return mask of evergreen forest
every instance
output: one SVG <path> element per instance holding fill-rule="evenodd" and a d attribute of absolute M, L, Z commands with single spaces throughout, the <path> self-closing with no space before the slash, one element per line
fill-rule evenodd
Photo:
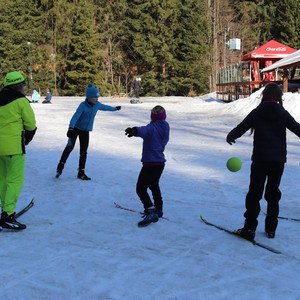
<path fill-rule="evenodd" d="M 246 53 L 272 39 L 297 49 L 300 49 L 300 0 L 257 0 L 253 1 L 239 0 L 103 0 L 0 0 L 0 70 L 2 77 L 9 71 L 17 70 L 23 73 L 26 78 L 28 92 L 35 88 L 43 94 L 46 88 L 51 88 L 54 95 L 69 96 L 83 96 L 88 83 L 93 82 L 100 89 L 102 97 L 129 94 L 133 79 L 137 76 L 142 78 L 142 96 L 192 96 L 199 95 L 215 90 L 217 69 L 226 64 L 235 63 Z M 229 50 L 227 44 L 230 38 L 241 38 L 241 50 Z"/>

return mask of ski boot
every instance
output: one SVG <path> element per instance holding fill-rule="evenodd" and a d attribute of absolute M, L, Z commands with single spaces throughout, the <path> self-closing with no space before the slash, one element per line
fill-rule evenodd
<path fill-rule="evenodd" d="M 236 230 L 235 233 L 236 235 L 240 236 L 240 237 L 250 241 L 253 241 L 255 237 L 255 231 L 249 229 L 243 228 Z"/>
<path fill-rule="evenodd" d="M 271 239 L 275 238 L 275 230 L 269 230 L 266 228 L 265 227 L 265 232 L 267 237 Z"/>
<path fill-rule="evenodd" d="M 140 227 L 144 227 L 149 225 L 149 224 L 157 222 L 159 219 L 159 217 L 155 210 L 155 208 L 148 208 L 145 212 L 145 216 L 143 220 L 138 223 L 139 228 Z"/>
<path fill-rule="evenodd" d="M 57 167 L 57 171 L 55 172 L 57 172 L 55 177 L 58 178 L 59 178 L 62 173 L 62 172 L 64 168 L 64 163 L 63 162 L 59 162 L 58 166 Z"/>
<path fill-rule="evenodd" d="M 86 175 L 84 171 L 84 169 L 80 169 L 78 172 L 77 178 L 83 180 L 91 180 L 91 178 Z"/>
<path fill-rule="evenodd" d="M 14 213 L 10 215 L 9 216 L 6 212 L 2 212 L 1 215 L 0 223 L 0 227 L 13 230 L 21 230 L 26 229 L 26 225 L 24 224 L 22 224 L 15 219 L 15 213 Z"/>

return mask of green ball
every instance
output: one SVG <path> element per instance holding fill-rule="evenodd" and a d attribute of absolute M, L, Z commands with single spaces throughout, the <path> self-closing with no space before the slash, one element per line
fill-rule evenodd
<path fill-rule="evenodd" d="M 240 159 L 236 157 L 232 157 L 227 161 L 226 165 L 229 171 L 234 172 L 236 172 L 240 170 L 242 166 L 242 162 L 241 159 Z"/>

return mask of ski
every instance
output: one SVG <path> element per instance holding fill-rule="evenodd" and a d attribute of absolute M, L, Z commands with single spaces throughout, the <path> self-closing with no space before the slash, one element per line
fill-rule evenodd
<path fill-rule="evenodd" d="M 278 217 L 279 219 L 288 220 L 299 222 L 300 222 L 300 219 L 287 217 L 279 216 Z"/>
<path fill-rule="evenodd" d="M 114 203 L 115 207 L 117 208 L 131 212 L 138 213 L 141 215 L 144 215 L 144 213 L 130 208 L 125 207 L 115 202 Z M 166 217 L 165 218 L 164 216 L 160 218 L 168 221 L 170 221 L 170 219 Z"/>
<path fill-rule="evenodd" d="M 115 207 L 121 209 L 128 211 L 142 214 L 142 213 L 137 211 L 133 209 L 132 209 L 122 206 L 119 204 L 115 202 L 114 203 Z"/>
<path fill-rule="evenodd" d="M 204 218 L 202 214 L 200 214 L 200 217 L 203 222 L 207 225 L 214 227 L 222 231 L 224 231 L 230 234 L 240 238 L 251 243 L 256 246 L 260 247 L 269 251 L 273 253 L 279 254 L 283 254 L 281 252 L 271 247 L 256 241 L 255 240 L 251 241 L 244 239 L 238 235 L 237 235 L 235 231 L 230 230 L 226 228 L 215 224 L 208 221 Z"/>
<path fill-rule="evenodd" d="M 300 219 L 296 218 L 289 217 L 279 216 L 278 215 L 278 219 L 288 220 L 291 221 L 300 222 Z M 264 213 L 263 211 L 264 215 L 266 215 L 265 211 Z"/>
<path fill-rule="evenodd" d="M 32 199 L 29 204 L 22 209 L 18 212 L 16 213 L 15 217 L 16 219 L 23 215 L 25 213 L 31 208 L 34 206 L 34 202 L 35 198 L 32 198 Z"/>

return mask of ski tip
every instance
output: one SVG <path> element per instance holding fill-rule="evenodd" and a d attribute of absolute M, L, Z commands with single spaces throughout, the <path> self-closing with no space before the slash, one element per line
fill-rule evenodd
<path fill-rule="evenodd" d="M 121 205 L 116 202 L 113 202 L 115 207 L 118 208 L 124 209 Z"/>

